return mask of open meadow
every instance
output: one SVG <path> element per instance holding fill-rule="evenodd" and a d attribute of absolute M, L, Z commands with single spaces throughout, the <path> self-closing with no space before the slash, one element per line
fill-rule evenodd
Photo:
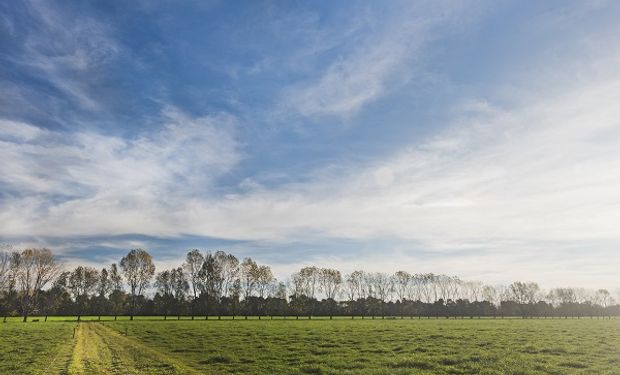
<path fill-rule="evenodd" d="M 22 323 L 12 320 L 0 326 L 0 373 L 9 374 L 413 374 L 620 374 L 620 324 L 619 320 L 585 319 L 420 319 L 364 319 L 256 320 L 168 320 L 141 317 L 129 322 L 124 317 L 116 322 L 106 317 L 100 322 L 87 319 L 80 323 L 65 321 L 71 318 L 51 318 L 48 322 Z"/>

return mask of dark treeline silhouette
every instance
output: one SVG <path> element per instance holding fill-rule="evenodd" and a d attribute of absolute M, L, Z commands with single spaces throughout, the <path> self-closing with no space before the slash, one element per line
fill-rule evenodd
<path fill-rule="evenodd" d="M 275 279 L 269 266 L 258 264 L 249 257 L 240 261 L 234 255 L 221 251 L 203 253 L 198 250 L 189 250 L 183 265 L 156 273 L 152 258 L 146 250 L 133 249 L 116 264 L 100 269 L 81 265 L 71 270 L 64 270 L 62 264 L 49 249 L 28 249 L 20 251 L 0 251 L 0 314 L 6 320 L 6 316 L 22 316 L 25 322 L 30 315 L 49 316 L 77 316 L 78 321 L 83 315 L 110 316 L 158 315 L 165 318 L 187 316 L 192 319 L 227 316 L 246 318 L 250 316 L 296 318 L 318 316 L 344 316 L 368 318 L 477 317 L 608 317 L 620 315 L 620 308 L 605 288 L 594 291 L 577 288 L 556 288 L 544 293 L 535 282 L 515 282 L 506 286 L 491 286 L 475 281 L 465 281 L 445 275 L 415 274 L 399 271 L 392 275 L 355 271 L 343 277 L 337 269 L 304 267 L 284 282 Z"/>

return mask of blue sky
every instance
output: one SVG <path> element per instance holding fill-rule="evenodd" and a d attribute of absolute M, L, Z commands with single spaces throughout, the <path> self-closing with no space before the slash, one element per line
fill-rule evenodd
<path fill-rule="evenodd" d="M 178 264 L 188 248 L 223 249 L 270 264 L 281 278 L 302 265 L 334 266 L 346 272 L 355 269 L 448 273 L 492 283 L 519 279 L 540 281 L 545 285 L 618 286 L 620 257 L 620 105 L 620 4 L 612 1 L 477 2 L 409 1 L 332 2 L 135 1 L 131 2 L 5 1 L 0 8 L 0 241 L 17 246 L 50 246 L 70 263 L 100 264 L 116 261 L 130 248 L 145 247 L 154 253 L 160 267 Z"/>

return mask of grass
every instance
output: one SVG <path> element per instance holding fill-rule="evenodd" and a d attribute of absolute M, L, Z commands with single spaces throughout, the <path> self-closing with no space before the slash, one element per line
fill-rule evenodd
<path fill-rule="evenodd" d="M 70 338 L 76 323 L 54 321 L 43 323 L 8 323 L 0 325 L 0 373 L 21 374 L 302 374 L 591 374 L 620 374 L 620 322 L 616 320 L 549 320 L 493 319 L 469 320 L 352 320 L 347 319 L 323 320 L 215 320 L 152 320 L 85 322 L 79 324 L 75 339 Z M 54 365 L 48 370 L 49 358 L 58 352 Z"/>
<path fill-rule="evenodd" d="M 58 322 L 53 324 L 21 323 L 0 323 L 0 374 L 61 374 L 67 372 L 68 363 L 71 357 L 74 344 L 73 333 L 75 323 Z"/>

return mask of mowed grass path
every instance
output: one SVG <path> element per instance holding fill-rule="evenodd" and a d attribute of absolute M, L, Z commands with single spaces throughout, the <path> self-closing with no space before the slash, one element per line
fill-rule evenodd
<path fill-rule="evenodd" d="M 227 320 L 163 321 L 149 320 L 71 323 L 53 322 L 0 324 L 0 374 L 316 374 L 620 374 L 620 320 L 523 320 L 519 319 L 413 320 L 358 320 L 336 319 L 332 321 L 314 319 L 310 320 Z M 76 338 L 71 337 L 76 326 Z"/>

